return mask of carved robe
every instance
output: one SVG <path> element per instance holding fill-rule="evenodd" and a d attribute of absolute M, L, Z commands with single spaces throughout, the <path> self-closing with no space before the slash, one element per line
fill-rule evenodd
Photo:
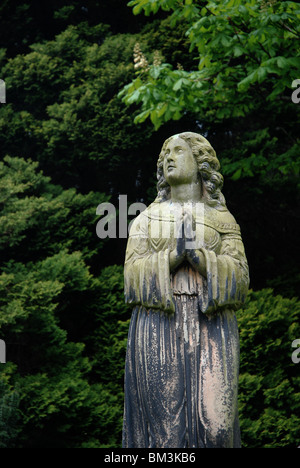
<path fill-rule="evenodd" d="M 171 273 L 169 263 L 170 251 L 175 248 L 178 231 L 178 210 L 173 211 L 172 201 L 152 204 L 133 221 L 128 242 L 124 269 L 125 281 L 125 298 L 133 307 L 128 339 L 125 373 L 125 397 L 123 439 L 123 447 L 155 448 L 240 447 L 240 436 L 237 406 L 239 354 L 239 335 L 234 311 L 245 301 L 249 283 L 248 267 L 239 227 L 227 209 L 221 211 L 200 203 L 189 207 L 193 214 L 194 226 L 198 247 L 205 256 L 207 273 L 205 278 L 186 261 Z"/>

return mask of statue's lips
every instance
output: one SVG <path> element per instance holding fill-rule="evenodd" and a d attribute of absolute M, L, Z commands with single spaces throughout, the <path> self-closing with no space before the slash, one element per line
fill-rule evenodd
<path fill-rule="evenodd" d="M 176 168 L 176 166 L 172 164 L 168 165 L 167 170 L 168 168 L 168 171 Z"/>

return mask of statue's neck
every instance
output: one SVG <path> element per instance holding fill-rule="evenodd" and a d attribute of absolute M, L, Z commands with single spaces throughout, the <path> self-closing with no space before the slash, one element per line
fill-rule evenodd
<path fill-rule="evenodd" d="M 191 183 L 176 185 L 175 186 L 171 186 L 171 200 L 174 202 L 182 203 L 189 202 L 199 202 L 201 199 L 201 185 L 199 181 Z"/>

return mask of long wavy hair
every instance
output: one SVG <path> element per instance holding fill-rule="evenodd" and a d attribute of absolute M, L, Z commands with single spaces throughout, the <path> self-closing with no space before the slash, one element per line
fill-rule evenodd
<path fill-rule="evenodd" d="M 191 132 L 185 132 L 169 137 L 164 143 L 157 162 L 157 188 L 158 194 L 155 202 L 162 202 L 170 199 L 171 193 L 171 188 L 165 178 L 163 170 L 163 164 L 165 156 L 166 147 L 172 138 L 178 137 L 185 141 L 190 146 L 198 167 L 198 173 L 202 186 L 203 200 L 209 205 L 221 209 L 226 207 L 225 199 L 221 191 L 223 186 L 223 175 L 218 171 L 220 168 L 220 163 L 213 148 L 207 140 L 202 135 Z"/>

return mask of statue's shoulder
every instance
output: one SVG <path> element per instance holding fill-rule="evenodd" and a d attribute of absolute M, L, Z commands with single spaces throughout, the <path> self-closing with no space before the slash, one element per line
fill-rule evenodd
<path fill-rule="evenodd" d="M 240 234 L 240 227 L 237 222 L 235 218 L 230 212 L 227 208 L 221 209 L 223 210 L 214 209 L 214 213 L 213 217 L 215 222 L 215 226 L 218 231 L 222 234 L 230 233 L 235 234 Z"/>
<path fill-rule="evenodd" d="M 216 215 L 216 219 L 217 219 L 219 223 L 228 224 L 237 224 L 235 217 L 231 214 L 229 210 L 226 208 L 227 209 L 218 210 L 216 209 L 215 211 Z"/>

